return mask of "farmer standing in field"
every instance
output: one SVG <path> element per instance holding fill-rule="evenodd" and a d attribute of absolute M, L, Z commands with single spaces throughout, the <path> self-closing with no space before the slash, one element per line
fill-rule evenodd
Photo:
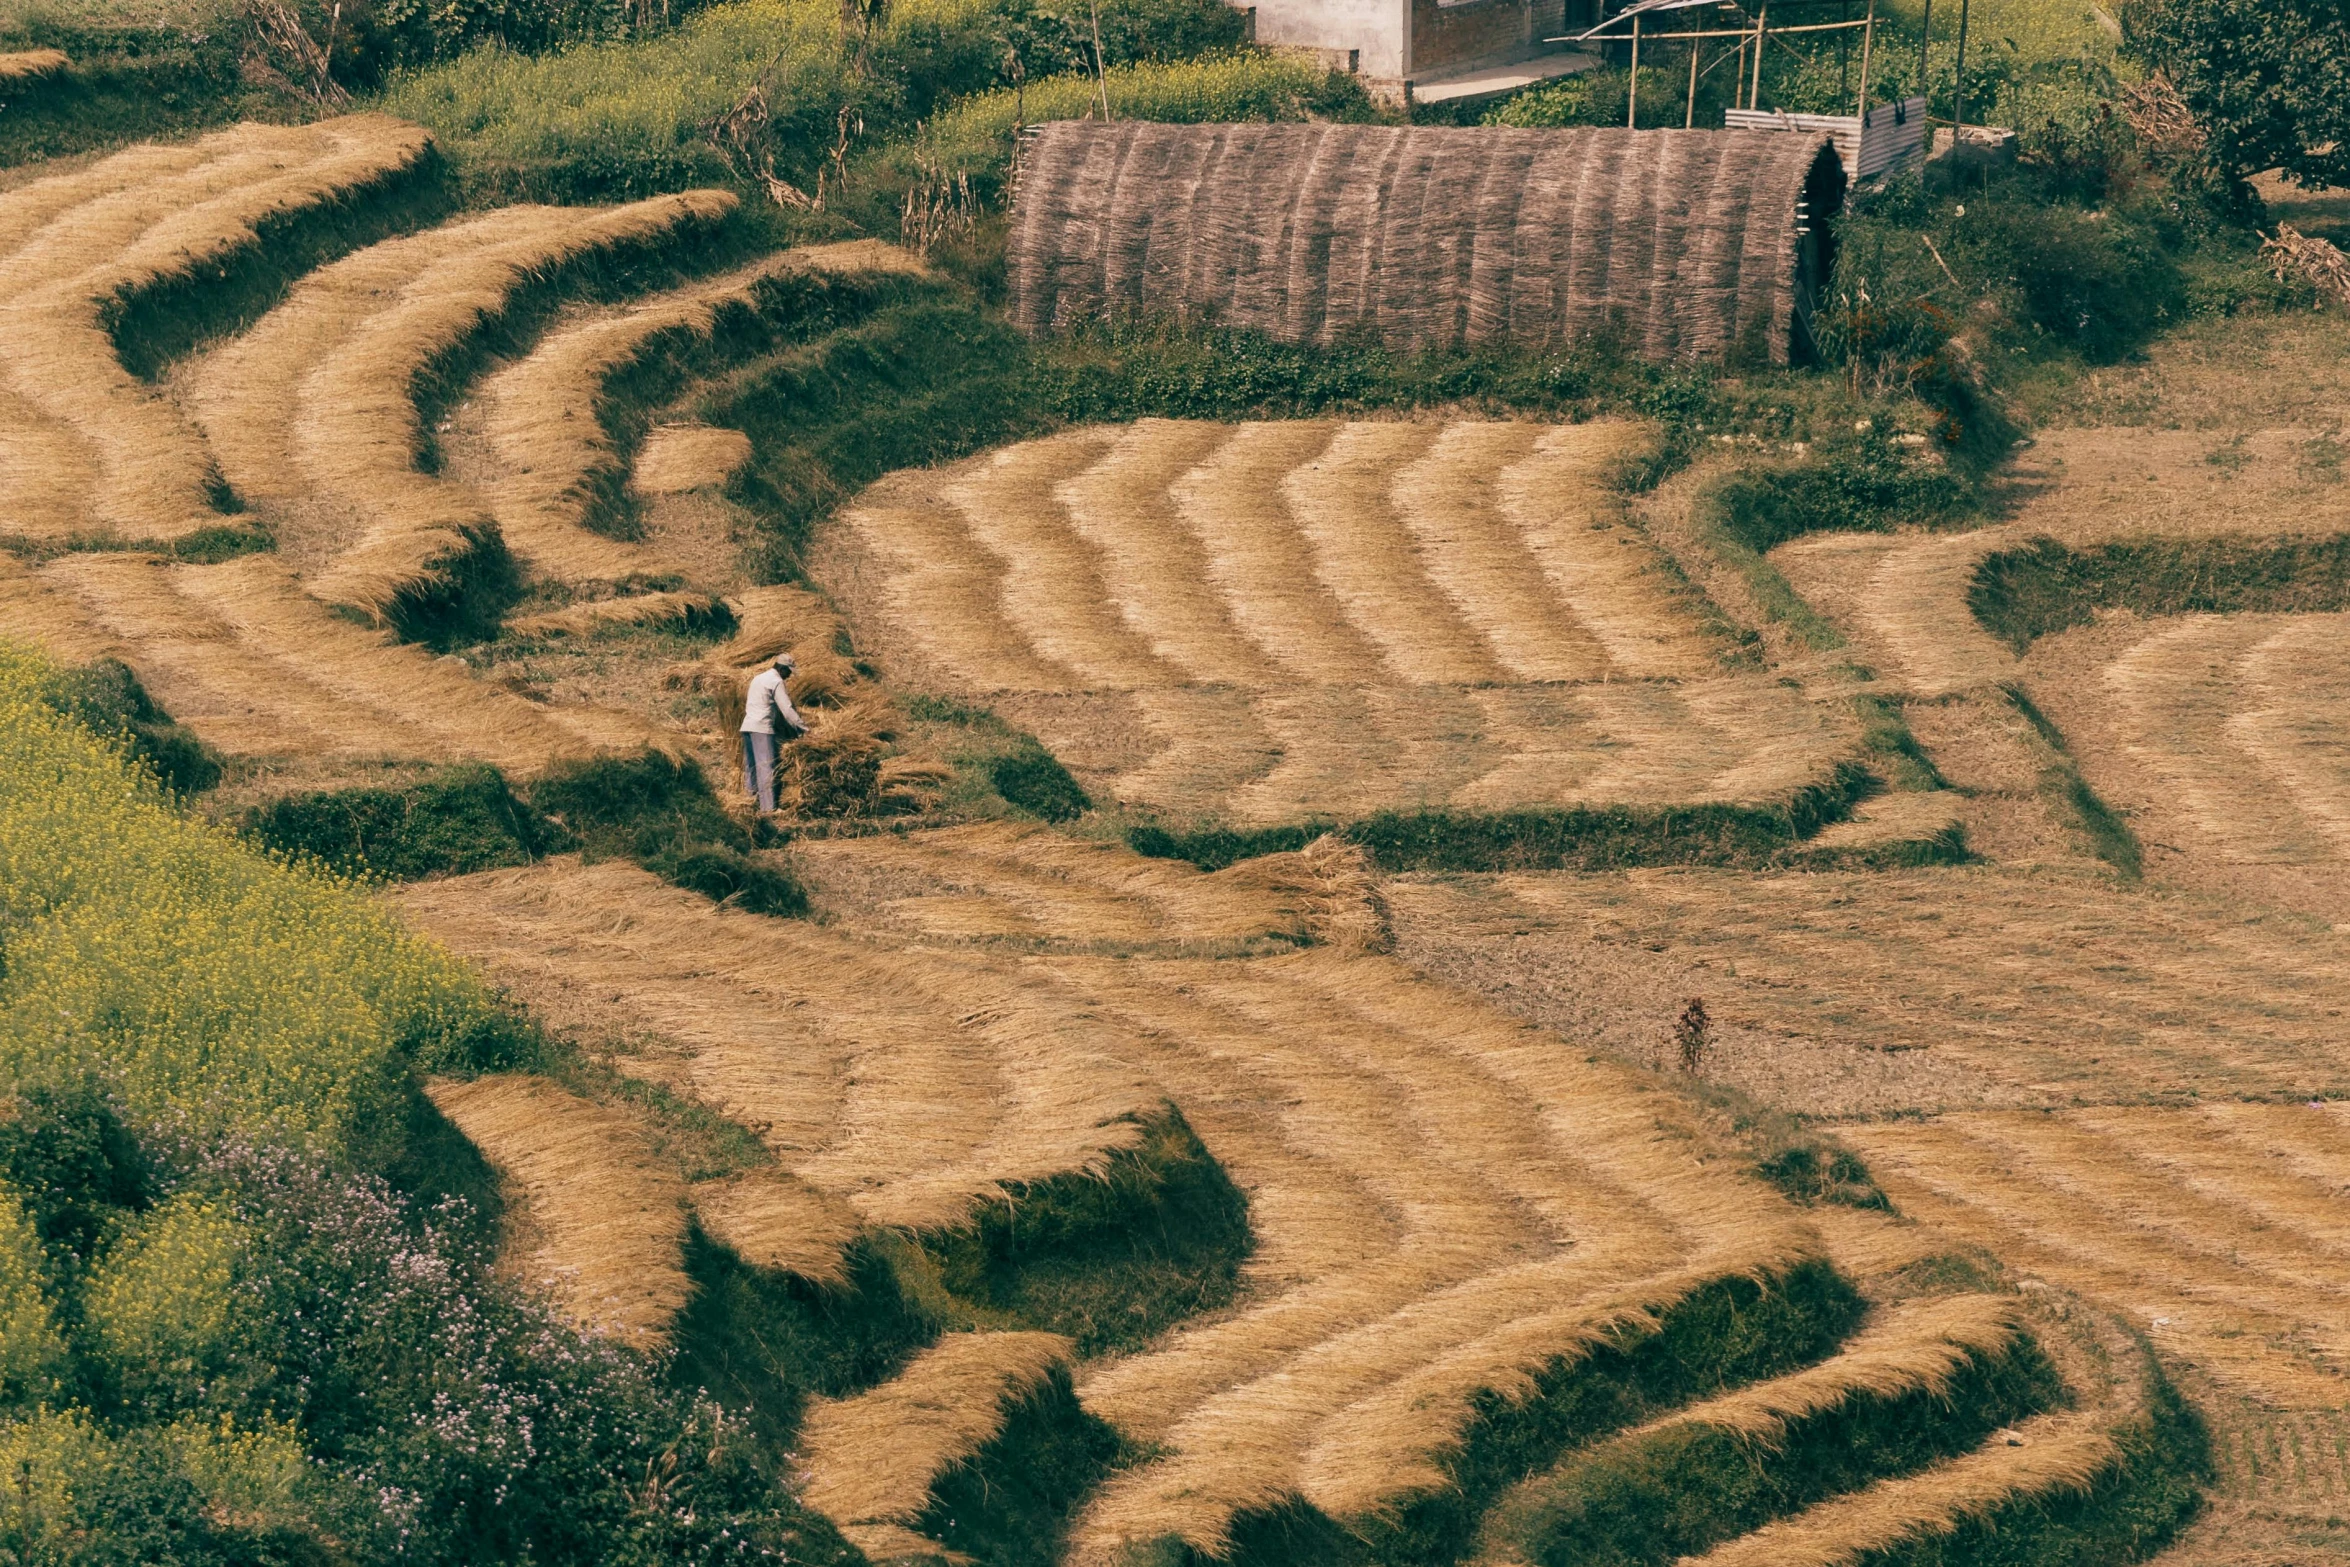
<path fill-rule="evenodd" d="M 788 653 L 778 653 L 771 667 L 757 674 L 749 685 L 744 716 L 740 726 L 746 787 L 762 816 L 775 813 L 780 745 L 807 732 L 788 695 L 785 682 L 796 666 Z"/>

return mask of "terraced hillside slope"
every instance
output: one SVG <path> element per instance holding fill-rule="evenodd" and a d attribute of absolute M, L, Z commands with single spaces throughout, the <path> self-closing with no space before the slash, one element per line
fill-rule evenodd
<path fill-rule="evenodd" d="M 1182 821 L 1214 817 L 1249 826 L 1417 809 L 1474 811 L 1612 803 L 1777 802 L 1826 777 L 1855 747 L 1849 714 L 1758 674 L 1733 674 L 1675 570 L 1624 517 L 1609 481 L 1650 437 L 1636 425 L 1417 421 L 1212 424 L 1146 419 L 1126 428 L 1079 429 L 874 486 L 850 511 L 817 566 L 873 649 L 908 679 L 987 702 L 1039 736 L 1099 793 Z"/>
<path fill-rule="evenodd" d="M 2332 443 L 2350 409 L 2342 320 L 2319 315 L 2249 337 L 2214 326 L 2165 343 L 2143 367 L 2103 373 L 2076 425 L 2044 431 L 2018 465 L 2023 492 L 2012 518 L 1978 531 L 1816 535 L 1781 546 L 1770 559 L 1841 632 L 1881 698 L 1898 704 L 1960 810 L 1978 864 L 1874 873 L 1727 875 L 1704 871 L 1411 879 L 1384 887 L 1404 954 L 1425 971 L 1492 996 L 1522 1017 L 1604 1039 L 1632 1058 L 1659 1059 L 1679 1000 L 1702 994 L 1715 1024 L 1709 1074 L 1833 1123 L 1906 1215 L 1995 1249 L 2017 1273 L 2115 1305 L 2174 1366 L 2212 1430 L 2218 1499 L 2207 1521 L 2163 1559 L 2183 1564 L 2338 1560 L 2350 1385 L 2339 1196 L 2350 1173 L 2341 1036 L 2350 990 L 2334 797 L 2349 779 L 2334 714 L 2350 693 L 2336 656 L 2346 512 Z"/>
<path fill-rule="evenodd" d="M 1618 1560 L 1923 1561 L 1997 1540 L 2034 1561 L 2126 1560 L 2190 1506 L 2196 1443 L 2164 1372 L 2087 1273 L 2014 1289 L 1963 1204 L 1916 1198 L 1951 1227 L 1790 1196 L 1719 1116 L 1587 1030 L 1514 1017 L 1413 935 L 1423 898 L 1334 837 L 1211 873 L 1035 821 L 922 819 L 952 760 L 881 748 L 916 702 L 980 695 L 1116 799 L 1247 824 L 1405 808 L 1781 802 L 1858 754 L 1848 674 L 1725 669 L 1726 637 L 1604 483 L 1641 430 L 1446 420 L 1082 429 L 881 483 L 818 540 L 819 590 L 752 580 L 744 490 L 723 488 L 750 441 L 695 420 L 695 389 L 919 270 L 873 245 L 747 260 L 722 245 L 731 197 L 699 192 L 616 208 L 505 208 L 362 244 L 305 271 L 270 224 L 426 158 L 407 128 L 369 119 L 134 151 L 0 194 L 31 314 L 73 325 L 33 429 L 96 452 L 8 529 L 0 626 L 74 660 L 115 656 L 228 761 L 242 802 L 471 761 L 572 789 L 561 809 L 588 847 L 386 890 L 408 917 L 512 989 L 567 1044 L 530 1069 L 432 1081 L 429 1098 L 503 1180 L 505 1261 L 566 1313 L 727 1398 L 811 1502 L 875 1559 L 955 1553 L 993 1563 L 1579 1560 L 1595 1509 L 1648 1522 Z M 597 836 L 592 778 L 678 778 L 664 751 L 725 766 L 743 676 L 786 647 L 815 730 L 790 796 L 798 842 L 728 851 L 811 888 L 816 920 L 774 918 L 696 880 L 694 846 Z M 182 233 L 187 181 L 228 192 L 214 236 L 266 312 L 118 263 Z M 2322 1377 L 2279 1242 L 2257 1323 Z M 162 299 L 218 330 L 170 337 L 123 330 Z M 170 483 L 117 483 L 144 430 Z M 854 811 L 817 808 L 852 761 L 870 764 Z"/>

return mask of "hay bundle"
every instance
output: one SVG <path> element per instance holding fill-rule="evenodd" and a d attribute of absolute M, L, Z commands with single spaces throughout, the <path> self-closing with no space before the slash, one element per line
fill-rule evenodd
<path fill-rule="evenodd" d="M 2350 258 L 2329 241 L 2301 234 L 2292 225 L 2279 222 L 2275 236 L 2265 240 L 2259 253 L 2279 281 L 2301 280 L 2315 289 L 2320 295 L 2338 304 L 2350 305 Z"/>
<path fill-rule="evenodd" d="M 62 74 L 70 67 L 69 57 L 62 51 L 51 47 L 26 51 L 0 53 L 0 84 L 20 83 Z"/>
<path fill-rule="evenodd" d="M 1367 326 L 1394 348 L 1427 348 L 1506 339 L 1538 348 L 1614 331 L 1647 358 L 1682 360 L 1720 357 L 1749 343 L 1784 363 L 1792 345 L 1803 227 L 1841 203 L 1842 174 L 1828 139 L 1788 133 L 1413 127 L 1312 124 L 1179 125 L 1089 121 L 1046 124 L 1030 146 L 1017 192 L 1008 265 L 1014 319 L 1033 332 L 1145 309 L 1257 329 L 1284 339 L 1325 343 Z"/>

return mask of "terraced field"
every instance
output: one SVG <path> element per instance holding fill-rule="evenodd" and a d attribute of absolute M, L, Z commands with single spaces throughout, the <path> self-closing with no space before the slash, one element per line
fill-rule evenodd
<path fill-rule="evenodd" d="M 1730 676 L 1670 563 L 1626 520 L 1607 480 L 1650 437 L 1623 422 L 1564 427 L 1470 421 L 1214 424 L 1146 419 L 1124 429 L 1080 429 L 874 486 L 848 514 L 819 566 L 876 650 L 911 679 L 987 702 L 1035 731 L 1092 786 L 1130 805 L 1251 825 L 1427 808 L 1477 810 L 1616 803 L 1775 802 L 1827 777 L 1855 746 L 1849 715 L 1760 675 Z"/>
<path fill-rule="evenodd" d="M 586 1052 L 573 1079 L 507 1072 L 430 1084 L 431 1100 L 504 1179 L 505 1261 L 577 1321 L 723 1381 L 795 1458 L 805 1497 L 875 1560 L 953 1552 L 998 1562 L 1963 1561 L 1988 1538 L 2035 1561 L 2118 1560 L 2164 1535 L 2199 1467 L 2171 1373 L 2214 1410 L 2231 1497 L 2297 1507 L 2340 1470 L 2310 1457 L 2282 1493 L 2265 1442 L 2318 1443 L 2340 1403 L 2340 1120 L 2332 1110 L 2340 937 L 2288 912 L 2248 919 L 2205 892 L 2119 891 L 2087 861 L 1872 872 L 1387 877 L 1336 836 L 1211 873 L 1033 820 L 824 821 L 787 849 L 753 849 L 813 889 L 817 919 L 760 916 L 596 853 L 396 886 L 384 895 Z M 1986 709 L 2012 665 L 1975 661 L 1959 538 L 1823 541 L 1781 553 L 1799 584 L 1885 580 L 1873 675 L 1735 666 L 1723 622 L 1610 481 L 1649 430 L 1448 419 L 1083 427 L 875 484 L 818 535 L 810 586 L 754 584 L 738 550 L 760 521 L 727 484 L 753 443 L 694 418 L 693 390 L 788 336 L 814 282 L 919 280 L 911 258 L 871 243 L 749 258 L 728 251 L 730 196 L 702 191 L 614 208 L 507 208 L 348 244 L 300 277 L 279 262 L 431 162 L 418 132 L 361 116 L 132 151 L 0 193 L 0 309 L 41 353 L 6 370 L 0 626 L 70 659 L 121 658 L 171 713 L 229 756 L 246 799 L 428 761 L 488 761 L 519 777 L 651 749 L 725 765 L 741 679 L 783 647 L 820 742 L 908 734 L 900 708 L 977 704 L 1044 741 L 1102 800 L 1181 824 L 1286 825 L 1389 811 L 1784 804 L 1861 756 L 1854 684 Z M 2243 782 L 2186 741 L 2198 701 L 2256 714 L 2215 731 L 2300 780 L 2293 853 L 2330 848 L 2330 734 L 2304 697 L 2324 621 L 2234 618 L 2224 679 L 2131 665 L 2151 766 L 2188 810 Z M 1648 1069 L 1657 1030 L 1701 987 L 1721 1019 L 1715 1074 L 1824 1115 L 1864 1076 L 1879 1108 L 1933 1112 L 1848 1126 L 1900 1213 L 1800 1201 L 1764 1179 L 1730 1118 Z M 1812 847 L 1939 834 L 1962 790 L 1885 797 Z M 904 747 L 876 765 L 905 805 L 932 798 L 954 761 Z M 502 679 L 501 653 L 581 647 L 575 683 Z M 1799 1095 L 1768 1068 L 1800 1050 L 1827 1064 Z M 160 330 L 164 303 L 207 331 Z"/>

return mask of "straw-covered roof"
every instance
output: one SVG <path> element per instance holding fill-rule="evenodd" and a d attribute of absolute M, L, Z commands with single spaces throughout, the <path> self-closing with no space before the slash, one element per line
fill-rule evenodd
<path fill-rule="evenodd" d="M 1045 124 L 1024 150 L 1007 257 L 1012 311 L 1024 329 L 1043 332 L 1110 315 L 1150 312 L 1256 328 L 1286 340 L 1325 342 L 1365 327 L 1399 349 L 1507 340 L 1538 348 L 1614 331 L 1637 353 L 1664 360 L 1719 358 L 1737 348 L 1784 363 L 1795 334 L 1798 289 L 1816 285 L 1827 261 L 1817 222 L 1841 203 L 1843 176 L 1828 138 L 1795 133 L 1294 124 L 1183 125 L 1084 121 Z"/>

